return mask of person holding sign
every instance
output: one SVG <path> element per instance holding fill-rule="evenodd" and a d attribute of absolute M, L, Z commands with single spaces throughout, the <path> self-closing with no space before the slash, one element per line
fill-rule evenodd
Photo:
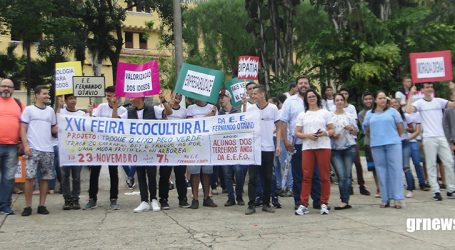
<path fill-rule="evenodd" d="M 40 179 L 39 183 L 40 195 L 39 204 L 37 213 L 45 215 L 50 213 L 45 206 L 46 199 L 48 191 L 48 181 L 55 178 L 55 174 L 53 170 L 54 152 L 52 144 L 52 135 L 58 132 L 56 117 L 53 109 L 45 104 L 50 102 L 49 87 L 42 85 L 35 87 L 35 96 L 36 100 L 35 105 L 27 106 L 21 116 L 21 137 L 24 148 L 24 152 L 28 157 L 26 165 L 25 200 L 25 207 L 21 216 L 30 216 L 32 212 L 31 206 L 32 202 L 33 183 L 35 178 L 39 175 Z"/>
<path fill-rule="evenodd" d="M 434 98 L 433 95 L 434 91 L 433 87 L 433 83 L 423 83 L 423 88 L 424 98 L 412 103 L 413 97 L 417 91 L 414 85 L 410 91 L 410 95 L 407 101 L 406 110 L 407 113 L 420 112 L 423 131 L 423 140 L 425 160 L 429 181 L 433 195 L 433 199 L 436 201 L 441 201 L 442 197 L 440 193 L 440 187 L 437 181 L 436 157 L 439 156 L 445 168 L 445 181 L 448 189 L 447 196 L 449 198 L 455 198 L 455 189 L 454 162 L 451 150 L 444 133 L 443 124 L 443 112 L 446 107 L 455 107 L 455 102 L 450 101 L 440 98 Z"/>
<path fill-rule="evenodd" d="M 81 187 L 80 175 L 81 171 L 81 166 L 61 166 L 62 174 L 62 192 L 64 200 L 63 210 L 69 210 L 71 209 L 78 210 L 81 208 L 79 203 L 79 199 Z M 74 116 L 86 116 L 86 112 L 76 109 L 77 99 L 73 94 L 68 94 L 63 96 L 58 97 L 57 104 L 56 113 L 65 115 Z M 64 109 L 63 107 L 62 98 L 66 106 Z M 72 185 L 70 185 L 70 175 L 72 179 Z"/>
<path fill-rule="evenodd" d="M 12 97 L 14 90 L 14 83 L 9 79 L 4 79 L 0 81 L 0 122 L 3 126 L 0 130 L 0 212 L 7 215 L 15 213 L 11 208 L 11 197 L 13 190 L 15 173 L 17 168 L 18 157 L 18 145 L 20 142 L 20 118 L 22 111 L 25 107 L 19 100 Z"/>
<path fill-rule="evenodd" d="M 188 208 L 190 205 L 187 200 L 187 187 L 185 174 L 187 168 L 184 164 L 180 166 L 160 166 L 159 173 L 159 193 L 161 209 L 166 210 L 170 208 L 168 203 L 169 193 L 169 180 L 173 169 L 175 176 L 179 202 L 179 207 Z M 182 100 L 182 95 L 174 92 L 172 96 L 172 100 L 170 104 L 172 109 L 172 113 L 164 117 L 168 120 L 186 119 L 187 115 L 187 109 L 179 104 Z"/>
<path fill-rule="evenodd" d="M 255 204 L 257 180 L 257 175 L 261 175 L 262 186 L 264 190 L 262 211 L 272 213 L 276 211 L 270 206 L 272 183 L 273 167 L 273 163 L 275 152 L 275 146 L 273 140 L 273 133 L 279 120 L 278 109 L 275 105 L 267 102 L 266 95 L 266 89 L 262 86 L 254 88 L 253 95 L 256 104 L 248 112 L 259 112 L 261 119 L 261 165 L 257 166 L 253 165 L 248 168 L 249 175 L 248 192 L 249 202 L 245 214 L 250 215 L 256 212 L 255 208 Z M 277 141 L 280 141 L 280 136 L 277 132 Z M 281 151 L 277 150 L 277 155 L 279 155 Z"/>
<path fill-rule="evenodd" d="M 120 106 L 119 101 L 115 93 L 115 86 L 110 86 L 105 89 L 107 103 L 103 103 L 98 106 L 93 112 L 92 116 L 96 117 L 100 117 L 117 118 L 128 111 L 122 106 Z M 97 207 L 97 203 L 98 185 L 101 166 L 91 166 L 90 177 L 89 196 L 89 200 L 84 209 L 93 209 Z M 110 209 L 116 210 L 120 209 L 117 203 L 118 195 L 118 184 L 119 180 L 118 173 L 118 166 L 114 165 L 109 166 L 110 186 Z"/>
<path fill-rule="evenodd" d="M 198 209 L 199 205 L 198 196 L 198 191 L 200 179 L 201 172 L 202 170 L 202 181 L 204 197 L 203 206 L 212 207 L 217 207 L 217 204 L 214 203 L 210 196 L 210 175 L 213 174 L 213 166 L 208 165 L 206 166 L 188 166 L 188 171 L 190 175 L 190 179 L 193 197 L 193 199 L 190 208 L 193 209 Z M 217 107 L 204 101 L 196 100 L 196 103 L 189 106 L 187 110 L 187 118 L 193 118 L 206 117 L 213 116 L 217 114 Z"/>
<path fill-rule="evenodd" d="M 245 87 L 246 89 L 246 96 L 245 94 L 242 98 L 242 111 L 245 112 L 250 111 L 248 110 L 254 106 L 256 101 L 254 100 L 253 93 L 254 89 L 256 86 L 257 85 L 253 82 L 248 82 Z"/>
<path fill-rule="evenodd" d="M 243 165 L 233 165 L 235 166 L 228 165 L 224 165 L 223 170 L 225 183 L 228 194 L 228 199 L 224 205 L 227 206 L 232 206 L 236 204 L 236 203 L 241 206 L 246 204 L 243 200 L 243 189 L 245 178 L 247 168 Z M 231 93 L 227 90 L 221 90 L 219 94 L 219 101 L 221 108 L 218 115 L 224 115 L 229 114 L 240 113 L 240 107 L 233 107 L 231 104 Z M 233 186 L 233 177 L 235 177 L 236 184 L 235 189 L 235 193 Z"/>
<path fill-rule="evenodd" d="M 137 174 L 141 198 L 141 202 L 138 207 L 134 209 L 134 213 L 149 211 L 149 210 L 156 211 L 160 211 L 160 206 L 157 199 L 157 187 L 156 178 L 157 166 L 136 166 L 136 170 Z M 127 112 L 120 115 L 120 118 L 125 119 L 153 120 L 160 119 L 164 116 L 172 114 L 172 109 L 169 104 L 165 99 L 163 94 L 160 92 L 159 96 L 160 100 L 164 107 L 164 110 L 157 106 L 152 106 L 144 103 L 144 97 L 139 97 L 131 99 L 131 105 Z"/>

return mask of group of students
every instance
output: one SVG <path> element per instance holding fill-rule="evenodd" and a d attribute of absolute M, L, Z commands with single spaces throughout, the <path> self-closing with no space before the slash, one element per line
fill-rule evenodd
<path fill-rule="evenodd" d="M 309 196 L 313 201 L 313 208 L 320 209 L 320 214 L 330 214 L 329 203 L 332 167 L 337 176 L 341 202 L 333 209 L 342 210 L 352 208 L 349 199 L 352 192 L 352 167 L 355 162 L 360 194 L 369 195 L 363 179 L 362 167 L 359 160 L 358 135 L 361 130 L 365 134 L 364 146 L 368 167 L 373 173 L 376 183 L 376 196 L 382 198 L 381 207 L 390 207 L 393 200 L 395 209 L 404 207 L 403 172 L 406 178 L 407 198 L 411 197 L 415 186 L 409 162 L 412 157 L 421 190 L 429 190 L 426 181 L 430 184 L 434 200 L 442 200 L 438 179 L 437 156 L 443 166 L 448 198 L 455 198 L 455 188 L 453 154 L 455 139 L 455 132 L 451 123 L 455 122 L 455 111 L 446 108 L 455 106 L 454 102 L 434 97 L 433 83 L 423 83 L 422 95 L 417 99 L 415 87 L 411 87 L 409 78 L 403 78 L 403 90 L 390 100 L 382 90 L 374 94 L 364 93 L 362 97 L 364 109 L 357 114 L 355 107 L 348 103 L 349 92 L 342 88 L 336 95 L 331 87 L 325 88 L 325 99 L 310 87 L 308 75 L 298 76 L 292 87 L 294 93 L 287 93 L 287 97 L 267 99 L 267 92 L 265 88 L 252 82 L 247 83 L 241 108 L 232 106 L 230 93 L 226 90 L 220 90 L 218 106 L 198 100 L 187 108 L 180 105 L 182 98 L 181 94 L 173 93 L 169 103 L 163 94 L 159 95 L 160 105 L 154 106 L 145 102 L 145 98 L 131 98 L 129 107 L 121 106 L 113 87 L 106 88 L 107 103 L 103 103 L 87 113 L 76 109 L 77 98 L 72 95 L 57 98 L 55 113 L 49 105 L 49 89 L 45 86 L 35 87 L 35 104 L 27 107 L 21 106 L 20 135 L 26 157 L 25 207 L 21 215 L 28 216 L 32 214 L 33 179 L 39 176 L 40 192 L 38 214 L 49 214 L 45 204 L 49 180 L 55 178 L 54 164 L 57 127 L 56 113 L 68 115 L 150 120 L 161 119 L 185 119 L 245 112 L 258 112 L 261 117 L 261 166 L 159 166 L 159 180 L 157 185 L 157 166 L 123 166 L 127 175 L 127 184 L 132 187 L 136 173 L 140 192 L 140 202 L 133 212 L 157 211 L 169 209 L 169 180 L 173 168 L 180 207 L 197 209 L 199 205 L 198 193 L 200 181 L 202 183 L 203 199 L 202 205 L 208 207 L 218 207 L 209 194 L 212 182 L 212 195 L 218 179 L 222 179 L 228 198 L 224 206 L 245 205 L 243 198 L 243 186 L 248 172 L 248 201 L 245 215 L 255 214 L 257 205 L 262 205 L 262 211 L 272 213 L 281 206 L 277 194 L 293 196 L 295 204 L 295 215 L 309 214 Z M 64 200 L 63 210 L 80 209 L 80 166 L 62 166 L 62 192 Z M 90 166 L 89 200 L 83 209 L 96 209 L 101 166 Z M 109 166 L 110 186 L 110 209 L 117 210 L 119 178 L 118 166 Z M 427 175 L 426 179 L 421 164 L 420 145 L 421 140 L 423 145 Z M 0 201 L 2 212 L 12 214 L 12 210 Z M 187 199 L 187 185 L 188 181 L 192 191 L 191 204 Z"/>

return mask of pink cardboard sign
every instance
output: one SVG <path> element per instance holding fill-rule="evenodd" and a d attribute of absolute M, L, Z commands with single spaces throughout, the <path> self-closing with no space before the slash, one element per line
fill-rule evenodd
<path fill-rule="evenodd" d="M 158 61 L 151 61 L 144 64 L 134 64 L 119 62 L 118 64 L 116 76 L 116 95 L 120 97 L 128 97 L 132 98 L 150 96 L 159 94 L 160 90 L 160 83 L 158 65 Z"/>
<path fill-rule="evenodd" d="M 424 52 L 422 53 L 410 53 L 411 77 L 413 83 L 434 82 L 443 81 L 448 81 L 452 80 L 452 72 L 451 53 L 448 49 L 447 51 Z"/>

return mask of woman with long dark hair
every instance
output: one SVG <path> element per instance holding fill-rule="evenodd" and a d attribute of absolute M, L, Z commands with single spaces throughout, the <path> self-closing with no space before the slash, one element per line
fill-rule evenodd
<path fill-rule="evenodd" d="M 330 167 L 331 145 L 329 137 L 333 134 L 333 124 L 331 120 L 332 114 L 328 111 L 322 108 L 321 103 L 321 98 L 318 93 L 310 89 L 304 94 L 304 102 L 305 110 L 298 115 L 295 133 L 297 138 L 302 139 L 302 160 L 303 178 L 300 198 L 302 203 L 295 212 L 296 215 L 303 215 L 309 213 L 308 206 L 308 201 L 311 188 L 315 162 L 316 162 L 319 169 L 322 187 L 321 194 L 321 206 L 320 213 L 324 215 L 329 213 L 328 204 L 330 193 Z"/>

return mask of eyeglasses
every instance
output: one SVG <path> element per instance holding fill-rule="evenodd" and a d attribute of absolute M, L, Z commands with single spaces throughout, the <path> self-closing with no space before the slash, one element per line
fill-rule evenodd
<path fill-rule="evenodd" d="M 0 85 L 1 88 L 7 88 L 14 89 L 14 86 L 2 85 Z"/>

